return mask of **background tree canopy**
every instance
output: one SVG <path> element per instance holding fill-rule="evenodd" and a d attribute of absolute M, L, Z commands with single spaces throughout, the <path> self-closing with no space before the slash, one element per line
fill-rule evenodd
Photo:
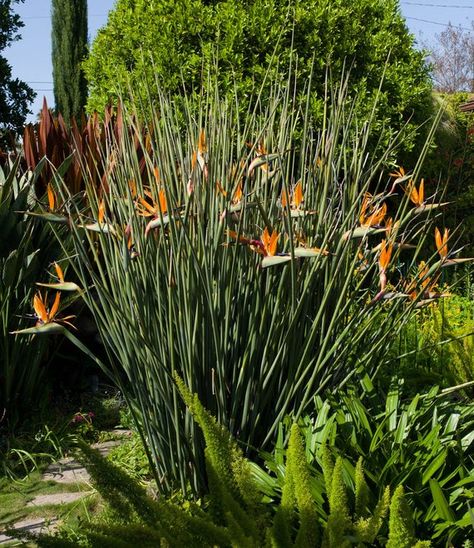
<path fill-rule="evenodd" d="M 5 57 L 0 55 L 0 147 L 8 145 L 10 141 L 8 137 L 9 131 L 17 132 L 21 131 L 27 115 L 29 112 L 28 105 L 34 99 L 35 95 L 34 91 L 24 82 L 12 77 L 12 71 L 10 66 Z M 18 15 L 12 13 L 12 4 L 16 3 L 20 0 L 0 0 L 0 52 L 10 45 L 11 42 L 19 39 L 17 32 L 23 25 Z"/>
<path fill-rule="evenodd" d="M 287 78 L 292 50 L 298 56 L 297 77 L 300 91 L 308 81 L 314 60 L 312 84 L 314 91 L 314 109 L 320 108 L 326 72 L 330 68 L 333 79 L 338 79 L 344 67 L 351 67 L 351 88 L 358 97 L 358 109 L 363 119 L 371 111 L 375 95 L 385 71 L 381 97 L 378 104 L 378 123 L 396 130 L 408 123 L 411 128 L 426 120 L 431 108 L 430 81 L 422 53 L 413 48 L 414 38 L 409 33 L 399 10 L 398 0 L 304 0 L 232 0 L 228 1 L 186 0 L 177 3 L 169 0 L 119 0 L 94 42 L 85 69 L 90 87 L 88 110 L 102 112 L 107 102 L 115 102 L 119 87 L 124 91 L 130 86 L 138 96 L 145 93 L 144 81 L 154 82 L 156 74 L 162 86 L 172 93 L 200 90 L 202 74 L 215 73 L 224 92 L 232 92 L 235 86 L 241 97 L 250 96 L 262 83 L 273 55 L 279 62 L 273 62 L 268 81 Z M 413 146 L 414 139 L 407 137 L 405 143 L 407 151 Z"/>

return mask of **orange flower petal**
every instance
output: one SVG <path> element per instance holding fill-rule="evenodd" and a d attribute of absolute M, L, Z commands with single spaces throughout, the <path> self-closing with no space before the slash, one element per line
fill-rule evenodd
<path fill-rule="evenodd" d="M 161 212 L 164 215 L 167 211 L 167 204 L 166 195 L 164 191 L 165 190 L 160 190 L 159 193 L 159 204 Z"/>
<path fill-rule="evenodd" d="M 300 205 L 304 200 L 304 198 L 302 188 L 302 184 L 300 180 L 296 185 L 294 192 L 293 203 L 297 209 Z"/>
<path fill-rule="evenodd" d="M 279 234 L 275 231 L 273 231 L 272 234 L 268 250 L 268 254 L 271 256 L 275 256 L 277 251 L 277 245 L 279 237 Z"/>
<path fill-rule="evenodd" d="M 144 198 L 140 197 L 138 197 L 139 205 L 143 206 L 143 208 L 141 211 L 141 215 L 146 216 L 154 215 L 156 213 L 155 208 L 150 205 Z"/>
<path fill-rule="evenodd" d="M 219 193 L 225 197 L 227 196 L 227 193 L 218 180 L 216 183 L 216 189 L 218 193 Z"/>
<path fill-rule="evenodd" d="M 33 305 L 36 315 L 43 323 L 47 323 L 49 318 L 48 315 L 41 293 L 38 292 L 34 297 L 33 304 Z"/>
<path fill-rule="evenodd" d="M 207 151 L 207 146 L 205 132 L 203 128 L 200 132 L 198 140 L 198 152 L 202 155 L 206 153 Z"/>
<path fill-rule="evenodd" d="M 263 245 L 267 255 L 272 256 L 276 255 L 278 239 L 279 239 L 279 234 L 275 231 L 272 232 L 271 237 L 267 228 L 265 228 L 261 238 Z"/>
<path fill-rule="evenodd" d="M 52 321 L 56 315 L 58 311 L 60 303 L 60 292 L 57 292 L 56 295 L 55 300 L 51 309 L 49 313 L 49 321 Z"/>
<path fill-rule="evenodd" d="M 236 204 L 241 201 L 243 194 L 242 187 L 242 183 L 240 180 L 235 191 L 233 195 L 232 201 L 235 205 Z"/>
<path fill-rule="evenodd" d="M 236 231 L 231 230 L 227 230 L 226 232 L 227 236 L 231 238 L 244 244 L 249 244 L 250 242 L 250 240 L 241 235 L 239 236 Z"/>
<path fill-rule="evenodd" d="M 395 172 L 391 173 L 389 173 L 389 176 L 397 178 L 402 178 L 405 176 L 405 172 L 404 168 L 400 166 Z"/>
<path fill-rule="evenodd" d="M 446 258 L 448 251 L 447 243 L 449 236 L 449 229 L 445 229 L 442 237 L 438 228 L 436 226 L 435 231 L 435 241 L 438 253 L 442 259 Z"/>
<path fill-rule="evenodd" d="M 48 183 L 47 188 L 47 193 L 49 209 L 52 211 L 55 209 L 56 199 L 54 191 L 52 187 L 51 183 Z"/>
<path fill-rule="evenodd" d="M 55 262 L 54 264 L 55 268 L 58 278 L 61 283 L 64 283 L 64 276 L 62 268 Z"/>
<path fill-rule="evenodd" d="M 133 199 L 135 199 L 137 195 L 137 188 L 135 180 L 131 179 L 128 183 L 131 195 Z"/>
<path fill-rule="evenodd" d="M 391 258 L 393 247 L 392 243 L 389 246 L 384 238 L 381 243 L 381 248 L 379 260 L 379 265 L 381 269 L 381 270 L 385 270 L 388 266 Z"/>
<path fill-rule="evenodd" d="M 99 224 L 103 223 L 104 218 L 105 214 L 105 205 L 104 200 L 101 200 L 99 204 L 98 211 L 98 222 Z"/>
<path fill-rule="evenodd" d="M 154 167 L 154 176 L 157 183 L 159 184 L 161 180 L 160 175 L 159 169 L 158 167 Z"/>

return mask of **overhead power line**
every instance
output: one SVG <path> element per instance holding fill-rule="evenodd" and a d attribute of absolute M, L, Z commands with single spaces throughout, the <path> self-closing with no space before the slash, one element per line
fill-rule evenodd
<path fill-rule="evenodd" d="M 446 27 L 450 27 L 450 26 L 456 29 L 459 29 L 464 30 L 468 32 L 473 32 L 473 29 L 472 29 L 458 25 L 451 24 L 451 25 L 445 23 L 441 23 L 433 21 L 418 18 L 412 17 L 404 17 L 407 19 L 414 20 L 427 23 L 433 24 Z"/>
<path fill-rule="evenodd" d="M 418 2 L 404 1 L 401 1 L 401 4 L 410 5 L 422 6 L 427 7 L 437 7 L 441 8 L 458 9 L 474 9 L 474 6 L 451 5 L 443 4 L 424 3 Z"/>
<path fill-rule="evenodd" d="M 22 20 L 42 19 L 50 19 L 51 17 L 50 15 L 46 16 L 20 16 Z M 92 14 L 88 15 L 89 18 L 94 17 L 108 17 L 108 14 Z"/>

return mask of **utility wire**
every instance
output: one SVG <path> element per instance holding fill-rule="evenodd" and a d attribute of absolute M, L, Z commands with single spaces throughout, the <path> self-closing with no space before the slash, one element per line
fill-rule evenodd
<path fill-rule="evenodd" d="M 422 19 L 413 17 L 404 17 L 407 19 L 414 20 L 427 23 L 438 25 L 446 27 L 452 27 L 456 29 L 464 30 L 468 32 L 473 32 L 473 29 L 452 24 L 448 24 L 427 20 Z"/>
<path fill-rule="evenodd" d="M 474 6 L 451 5 L 444 4 L 422 3 L 406 1 L 401 1 L 400 4 L 412 5 L 430 7 L 448 8 L 459 9 L 474 9 Z"/>
<path fill-rule="evenodd" d="M 23 20 L 42 19 L 50 19 L 51 17 L 50 15 L 46 16 L 21 16 L 20 14 L 20 18 Z M 108 17 L 108 14 L 92 14 L 88 15 L 89 18 L 94 17 Z"/>

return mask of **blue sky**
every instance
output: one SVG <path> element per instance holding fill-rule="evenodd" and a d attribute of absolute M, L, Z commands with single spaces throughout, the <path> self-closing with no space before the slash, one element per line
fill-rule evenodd
<path fill-rule="evenodd" d="M 12 44 L 4 53 L 12 66 L 14 76 L 26 81 L 37 93 L 37 97 L 31 108 L 34 114 L 29 117 L 32 121 L 41 107 L 43 96 L 47 98 L 49 104 L 53 107 L 51 52 L 51 25 L 50 20 L 51 0 L 26 0 L 15 6 L 15 10 L 21 17 L 25 25 L 21 31 L 22 39 Z M 436 42 L 436 35 L 443 31 L 448 23 L 470 29 L 474 14 L 474 0 L 401 0 L 400 4 L 409 28 L 419 43 L 432 44 Z M 92 41 L 98 29 L 106 23 L 109 10 L 113 8 L 116 0 L 89 0 L 89 37 Z"/>

